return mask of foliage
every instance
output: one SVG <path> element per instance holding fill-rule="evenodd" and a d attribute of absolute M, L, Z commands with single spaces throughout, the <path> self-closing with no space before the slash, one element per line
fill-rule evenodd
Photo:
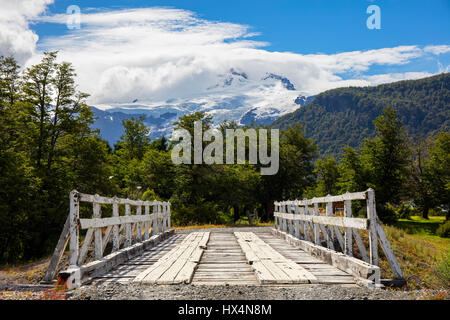
<path fill-rule="evenodd" d="M 371 138 L 376 135 L 373 121 L 387 105 L 392 106 L 397 112 L 399 119 L 413 140 L 428 136 L 433 136 L 442 131 L 450 132 L 450 72 L 438 75 L 422 79 L 402 81 L 374 86 L 340 88 L 326 91 L 316 96 L 312 102 L 298 109 L 294 112 L 283 116 L 271 124 L 272 128 L 286 129 L 296 123 L 301 124 L 304 128 L 306 137 L 314 139 L 319 147 L 321 155 L 327 157 L 333 156 L 339 158 L 343 147 L 348 145 L 354 148 L 361 147 L 365 138 Z"/>
<path fill-rule="evenodd" d="M 13 262 L 40 257 L 52 251 L 67 215 L 68 205 L 67 196 L 71 189 L 76 188 L 83 192 L 108 194 L 113 191 L 108 180 L 110 172 L 110 162 L 107 145 L 90 126 L 93 122 L 92 112 L 85 102 L 87 95 L 76 90 L 74 70 L 70 63 L 65 62 L 57 63 L 57 52 L 47 52 L 41 62 L 20 72 L 17 63 L 11 58 L 0 57 L 0 172 L 0 262 Z"/>
<path fill-rule="evenodd" d="M 435 233 L 441 237 L 443 237 L 450 238 L 450 220 L 447 220 L 447 221 L 438 227 Z"/>

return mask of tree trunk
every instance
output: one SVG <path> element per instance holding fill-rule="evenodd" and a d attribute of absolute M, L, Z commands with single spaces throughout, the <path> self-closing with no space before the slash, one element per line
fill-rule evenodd
<path fill-rule="evenodd" d="M 429 218 L 428 213 L 429 215 L 429 208 L 428 206 L 424 206 L 422 213 L 422 216 L 423 218 L 428 220 Z"/>
<path fill-rule="evenodd" d="M 233 207 L 234 213 L 234 222 L 238 221 L 240 217 L 239 207 L 238 205 L 234 205 Z"/>

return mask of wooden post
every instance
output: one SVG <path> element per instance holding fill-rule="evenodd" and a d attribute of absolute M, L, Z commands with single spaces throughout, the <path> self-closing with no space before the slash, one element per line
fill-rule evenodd
<path fill-rule="evenodd" d="M 119 231 L 119 227 L 118 225 L 114 225 L 113 228 L 113 245 L 112 252 L 118 251 L 120 247 Z M 119 217 L 119 201 L 117 197 L 114 197 L 113 200 L 113 212 L 112 216 L 115 217 Z"/>
<path fill-rule="evenodd" d="M 70 253 L 69 264 L 72 266 L 77 266 L 78 257 L 79 253 L 79 231 L 78 227 L 79 215 L 79 195 L 77 191 L 73 190 L 70 194 L 70 210 L 69 214 L 70 220 Z"/>
<path fill-rule="evenodd" d="M 168 218 L 167 216 L 168 227 L 168 231 L 172 230 L 171 229 L 171 215 L 170 206 L 171 206 L 170 202 L 167 202 L 167 210 Z"/>
<path fill-rule="evenodd" d="M 307 241 L 311 241 L 309 230 L 309 224 L 306 220 L 303 225 L 304 225 L 304 230 L 305 236 Z M 304 208 L 304 213 L 305 215 L 309 215 L 309 212 L 308 205 L 305 205 Z"/>
<path fill-rule="evenodd" d="M 139 221 L 136 225 L 137 225 L 136 236 L 137 241 L 141 241 L 142 239 L 142 225 Z M 142 206 L 140 205 L 138 205 L 136 209 L 136 215 L 142 215 Z"/>
<path fill-rule="evenodd" d="M 144 225 L 144 240 L 148 240 L 149 238 L 149 232 L 150 222 L 145 222 Z M 149 214 L 149 205 L 147 204 L 146 203 L 144 208 L 145 212 L 145 215 L 148 216 Z"/>
<path fill-rule="evenodd" d="M 95 258 L 96 260 L 100 260 L 102 257 L 103 253 L 102 236 L 102 232 L 101 228 L 95 228 L 94 234 L 95 240 L 94 238 Z M 101 218 L 101 207 L 99 203 L 93 203 L 93 218 Z M 97 195 L 95 195 L 95 199 L 96 198 L 100 197 Z"/>
<path fill-rule="evenodd" d="M 346 255 L 353 256 L 353 250 L 352 233 L 352 229 L 350 228 L 345 228 L 345 249 L 344 251 Z M 344 216 L 347 217 L 352 217 L 352 215 L 351 200 L 345 200 L 344 203 Z"/>
<path fill-rule="evenodd" d="M 45 275 L 41 283 L 49 283 L 55 278 L 57 267 L 61 259 L 69 240 L 70 217 L 71 216 L 67 216 L 66 221 L 64 225 L 63 230 L 61 234 L 48 267 Z"/>
<path fill-rule="evenodd" d="M 332 226 L 328 226 L 327 229 L 327 244 L 329 249 L 334 250 L 334 230 Z M 327 202 L 326 205 L 326 215 L 329 216 L 333 216 L 333 207 L 332 202 Z"/>
<path fill-rule="evenodd" d="M 166 202 L 163 202 L 162 205 L 163 216 L 162 223 L 162 232 L 165 232 L 166 230 L 166 225 L 167 227 L 166 220 L 167 210 L 167 206 Z"/>
<path fill-rule="evenodd" d="M 320 226 L 316 223 L 313 224 L 314 228 L 314 241 L 316 245 L 320 245 L 320 240 L 319 227 Z M 318 213 L 318 203 L 314 203 L 314 215 L 316 216 L 320 215 Z"/>
<path fill-rule="evenodd" d="M 378 242 L 376 226 L 375 195 L 373 189 L 369 188 L 367 191 L 367 217 L 370 223 L 369 232 L 370 259 L 370 263 L 374 265 L 378 266 Z"/>
<path fill-rule="evenodd" d="M 299 239 L 301 239 L 300 234 L 299 225 L 299 221 L 297 220 L 296 219 L 294 223 L 295 233 L 295 237 Z M 298 215 L 299 213 L 299 211 L 298 200 L 295 200 L 294 205 L 295 210 L 294 214 Z"/>
<path fill-rule="evenodd" d="M 131 246 L 132 241 L 131 236 L 131 223 L 127 223 L 129 224 L 126 224 L 126 230 L 125 247 Z M 130 216 L 131 214 L 131 209 L 129 204 L 125 204 L 125 214 L 126 216 Z"/>

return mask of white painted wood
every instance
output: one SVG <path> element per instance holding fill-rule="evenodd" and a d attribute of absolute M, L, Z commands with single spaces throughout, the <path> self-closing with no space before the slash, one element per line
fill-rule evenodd
<path fill-rule="evenodd" d="M 370 263 L 374 265 L 378 265 L 378 243 L 376 227 L 376 222 L 375 195 L 373 189 L 368 189 L 367 194 L 367 214 L 370 221 L 369 241 L 370 259 Z"/>
<path fill-rule="evenodd" d="M 120 247 L 119 230 L 119 226 L 117 225 L 113 225 L 113 245 L 112 252 L 114 252 L 118 251 Z M 117 198 L 115 196 L 113 199 L 113 212 L 112 216 L 115 218 L 118 218 L 119 216 L 119 202 Z"/>
<path fill-rule="evenodd" d="M 352 229 L 353 233 L 353 235 L 357 244 L 358 248 L 359 251 L 364 262 L 370 263 L 370 260 L 367 254 L 365 247 L 362 242 L 359 231 L 354 229 Z"/>
<path fill-rule="evenodd" d="M 146 216 L 148 215 L 139 215 L 141 216 L 133 215 L 126 216 L 115 217 L 105 218 L 80 219 L 80 229 L 98 228 L 102 228 L 110 226 L 126 224 L 133 224 L 133 223 L 150 221 L 154 218 L 152 215 Z M 131 226 L 130 231 L 131 233 Z"/>
<path fill-rule="evenodd" d="M 60 235 L 58 242 L 51 259 L 45 275 L 42 281 L 44 283 L 51 282 L 55 278 L 56 274 L 57 267 L 63 255 L 69 241 L 70 237 L 69 231 L 70 225 L 70 216 L 68 215 L 65 222 L 62 233 Z"/>
<path fill-rule="evenodd" d="M 325 227 L 328 229 L 327 236 L 327 240 L 328 248 L 332 250 L 334 250 L 334 228 L 331 226 L 327 226 L 329 227 Z M 334 216 L 333 215 L 333 206 L 332 202 L 327 202 L 326 205 L 326 215 L 330 217 Z"/>
<path fill-rule="evenodd" d="M 137 241 L 141 241 L 142 239 L 142 222 L 137 222 L 136 225 L 137 232 L 136 233 L 136 239 Z M 142 205 L 141 207 L 140 205 L 136 207 L 136 216 L 141 216 L 142 214 Z"/>
<path fill-rule="evenodd" d="M 338 202 L 344 201 L 347 200 L 364 200 L 367 198 L 367 194 L 365 190 L 364 192 L 360 192 L 341 194 L 343 195 L 334 196 L 318 197 L 318 198 L 299 200 L 298 204 L 302 206 L 308 205 L 312 205 L 316 203 Z M 293 201 L 282 201 L 280 202 L 275 202 L 276 204 L 285 205 L 295 202 Z"/>
<path fill-rule="evenodd" d="M 319 227 L 318 223 L 314 223 L 314 242 L 318 245 L 320 245 L 320 240 Z M 313 210 L 314 216 L 319 216 L 318 209 L 318 203 L 314 203 L 314 212 Z"/>
<path fill-rule="evenodd" d="M 354 228 L 358 229 L 367 230 L 368 228 L 368 219 L 360 218 L 338 217 L 319 216 L 305 215 L 300 214 L 300 215 L 289 214 L 285 213 L 275 212 L 273 215 L 284 219 L 295 220 L 299 220 L 311 223 L 315 223 L 319 224 L 336 226 L 341 227 Z"/>
<path fill-rule="evenodd" d="M 79 231 L 78 227 L 79 213 L 79 193 L 74 189 L 70 194 L 70 210 L 69 214 L 70 220 L 70 226 L 69 230 L 70 238 L 70 253 L 69 264 L 73 266 L 77 265 L 78 258 L 79 252 Z"/>
<path fill-rule="evenodd" d="M 352 229 L 346 226 L 345 231 L 345 238 L 344 236 L 345 241 L 344 248 L 344 252 L 346 255 L 353 256 L 353 250 L 352 233 Z M 351 218 L 352 216 L 351 200 L 345 200 L 344 203 L 344 213 L 345 217 Z"/>
<path fill-rule="evenodd" d="M 299 265 L 285 257 L 276 251 L 269 245 L 252 232 L 235 232 L 234 234 L 248 262 L 254 271 L 259 283 L 264 284 L 273 283 L 271 284 L 308 283 L 313 283 L 316 279 L 314 275 Z"/>
<path fill-rule="evenodd" d="M 396 279 L 404 279 L 404 277 L 402 271 L 398 262 L 394 254 L 391 246 L 381 225 L 378 221 L 378 219 L 377 218 L 376 228 L 377 232 L 383 251 L 384 252 L 392 271 L 393 272 Z"/>
<path fill-rule="evenodd" d="M 147 240 L 149 238 L 150 220 L 144 222 L 144 240 Z M 149 210 L 149 206 L 147 205 L 145 205 L 145 215 L 146 217 L 150 216 Z M 169 220 L 170 222 L 170 219 Z"/>
<path fill-rule="evenodd" d="M 76 265 L 82 265 L 84 262 L 86 258 L 94 233 L 95 228 L 91 228 L 87 230 L 83 243 L 82 247 L 81 247 L 78 260 L 78 264 Z"/>
<path fill-rule="evenodd" d="M 103 247 L 102 240 L 102 230 L 99 226 L 98 228 L 95 228 L 94 235 L 94 241 L 95 259 L 99 261 L 102 257 L 103 252 L 102 251 Z M 99 203 L 93 203 L 93 218 L 98 219 L 102 218 L 101 217 L 101 207 Z M 99 197 L 100 196 L 96 195 L 95 198 Z"/>

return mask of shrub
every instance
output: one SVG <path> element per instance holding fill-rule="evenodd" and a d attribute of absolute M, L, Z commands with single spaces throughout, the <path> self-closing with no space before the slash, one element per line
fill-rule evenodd
<path fill-rule="evenodd" d="M 446 222 L 440 225 L 436 231 L 436 234 L 441 237 L 446 237 L 446 238 L 450 237 L 450 220 L 447 220 Z"/>

